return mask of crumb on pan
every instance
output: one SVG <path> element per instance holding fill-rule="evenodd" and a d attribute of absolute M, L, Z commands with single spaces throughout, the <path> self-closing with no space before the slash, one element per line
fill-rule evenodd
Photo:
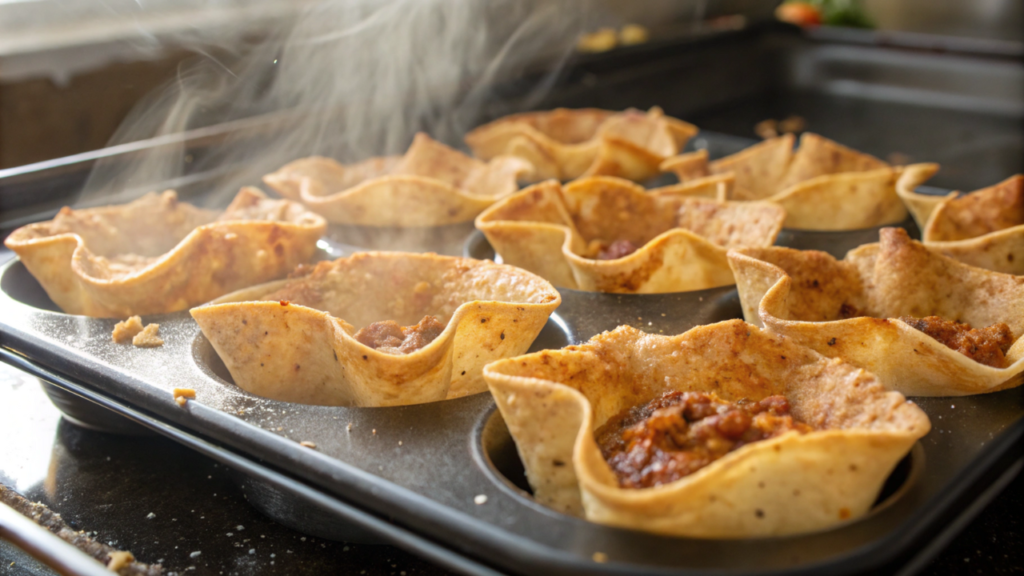
<path fill-rule="evenodd" d="M 594 32 L 586 34 L 579 38 L 577 45 L 577 51 L 587 53 L 598 53 L 607 51 L 615 48 L 618 42 L 618 38 L 617 31 L 613 28 L 602 28 Z"/>
<path fill-rule="evenodd" d="M 152 323 L 145 326 L 142 331 L 135 335 L 132 340 L 132 344 L 137 347 L 144 348 L 158 347 L 163 345 L 164 341 L 158 336 L 159 324 Z"/>
<path fill-rule="evenodd" d="M 116 572 L 134 562 L 134 557 L 132 553 L 127 551 L 113 551 L 108 554 L 108 561 L 106 565 L 107 569 Z"/>
<path fill-rule="evenodd" d="M 646 43 L 650 38 L 650 34 L 647 28 L 638 24 L 626 24 L 618 31 L 618 40 L 620 45 L 627 46 Z"/>
<path fill-rule="evenodd" d="M 592 556 L 593 561 L 599 563 L 605 563 L 608 561 L 608 557 L 606 553 L 600 552 L 595 552 Z"/>
<path fill-rule="evenodd" d="M 184 407 L 188 400 L 189 399 L 196 399 L 196 393 L 194 389 L 188 388 L 174 388 L 173 395 L 175 402 L 180 406 Z"/>
<path fill-rule="evenodd" d="M 309 441 L 303 441 L 299 443 L 299 445 L 304 447 L 312 449 L 316 449 L 317 445 L 313 442 Z"/>
<path fill-rule="evenodd" d="M 119 344 L 131 342 L 135 336 L 144 330 L 140 316 L 136 315 L 117 323 L 114 328 L 112 334 L 112 338 L 114 342 Z"/>

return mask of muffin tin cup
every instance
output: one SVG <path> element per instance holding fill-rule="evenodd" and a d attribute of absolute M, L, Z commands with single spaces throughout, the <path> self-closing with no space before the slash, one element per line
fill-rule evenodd
<path fill-rule="evenodd" d="M 339 512 L 337 506 L 310 502 L 298 490 L 240 473 L 239 482 L 255 507 L 281 523 L 320 537 L 368 543 L 386 541 L 419 550 L 416 538 L 426 538 L 464 558 L 479 570 L 488 565 L 512 573 L 697 573 L 720 569 L 745 574 L 823 569 L 840 574 L 905 565 L 960 516 L 974 512 L 980 500 L 1020 454 L 1015 443 L 1024 437 L 1024 396 L 1020 388 L 988 395 L 954 399 L 924 398 L 916 400 L 932 419 L 933 429 L 896 468 L 870 514 L 830 530 L 801 536 L 737 540 L 706 540 L 668 537 L 604 526 L 549 510 L 532 500 L 515 448 L 489 394 L 395 408 L 351 408 L 301 405 L 259 398 L 238 388 L 187 312 L 143 318 L 159 324 L 164 346 L 151 350 L 113 343 L 110 336 L 115 320 L 94 319 L 58 313 L 21 262 L 11 261 L 0 270 L 0 330 L 6 347 L 32 362 L 61 374 L 70 374 L 100 395 L 143 411 L 156 422 L 202 437 L 273 469 L 285 470 L 303 486 L 316 486 L 340 504 L 354 505 L 375 518 L 387 518 L 416 537 L 381 540 L 381 528 Z M 732 286 L 694 292 L 650 295 L 605 294 L 562 289 L 563 304 L 550 319 L 531 349 L 560 348 L 625 323 L 650 333 L 677 334 L 697 325 L 741 317 L 738 297 Z M 170 394 L 174 387 L 195 388 L 198 398 L 179 408 Z M 486 242 L 474 234 L 466 243 L 471 256 L 483 256 Z M 302 440 L 316 443 L 314 450 L 299 445 Z"/>

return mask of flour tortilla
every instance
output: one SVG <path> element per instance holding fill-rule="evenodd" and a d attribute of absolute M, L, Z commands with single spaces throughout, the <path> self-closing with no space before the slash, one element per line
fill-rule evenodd
<path fill-rule="evenodd" d="M 561 300 L 556 290 L 543 279 L 512 267 L 483 261 L 426 254 L 368 252 L 299 270 L 300 277 L 242 290 L 190 311 L 239 386 L 254 394 L 273 399 L 306 404 L 358 406 L 395 406 L 442 400 L 485 391 L 481 370 L 486 362 L 525 353 Z M 445 331 L 425 347 L 406 355 L 389 354 L 367 347 L 353 338 L 355 331 L 374 322 L 392 320 L 405 327 L 415 324 L 428 314 L 446 323 Z"/>
<path fill-rule="evenodd" d="M 880 243 L 861 246 L 838 261 L 826 253 L 782 248 L 739 249 L 730 252 L 729 259 L 735 273 L 745 319 L 830 357 L 841 358 L 874 373 L 888 388 L 912 396 L 958 396 L 992 392 L 1020 385 L 1024 373 L 1024 278 L 973 267 L 941 255 L 912 240 L 902 228 L 886 228 L 881 230 Z M 982 328 L 1001 321 L 1008 325 L 1016 342 L 1007 353 L 1008 368 L 995 368 L 974 361 L 897 319 L 906 315 L 920 317 L 934 315 Z"/>
<path fill-rule="evenodd" d="M 410 227 L 446 225 L 469 221 L 497 200 L 518 190 L 517 179 L 532 169 L 529 163 L 519 158 L 499 156 L 486 163 L 469 157 L 419 133 L 404 156 L 372 158 L 363 162 L 346 166 L 328 158 L 313 157 L 297 160 L 264 177 L 264 182 L 285 197 L 301 202 L 333 223 L 352 225 Z"/>
<path fill-rule="evenodd" d="M 282 277 L 298 265 L 310 260 L 327 223 L 295 202 L 268 199 L 256 188 L 243 188 L 223 213 L 203 210 L 178 201 L 175 192 L 150 193 L 128 204 L 79 210 L 64 207 L 53 220 L 21 227 L 8 237 L 4 244 L 16 253 L 54 302 L 67 313 L 98 317 L 124 318 L 135 315 L 161 314 L 182 310 L 240 288 Z"/>
<path fill-rule="evenodd" d="M 734 280 L 726 258 L 728 248 L 738 246 L 771 246 L 780 230 L 786 212 L 776 205 L 762 202 L 738 203 L 708 198 L 712 190 L 722 190 L 731 177 L 706 178 L 692 184 L 645 191 L 642 187 L 620 178 L 592 176 L 563 186 L 553 181 L 537 184 L 504 200 L 482 213 L 475 223 L 506 263 L 534 272 L 560 287 L 591 291 L 626 293 L 658 293 L 696 290 L 732 284 Z M 609 243 L 625 239 L 640 247 L 636 252 L 615 260 L 596 260 L 588 250 L 589 242 L 599 240 Z"/>
<path fill-rule="evenodd" d="M 966 194 L 955 192 L 942 196 L 919 194 L 915 190 L 937 171 L 937 165 L 925 165 L 920 169 L 906 172 L 898 182 L 897 191 L 911 209 L 921 229 L 923 242 L 931 249 L 969 265 L 1009 274 L 1024 275 L 1024 175 L 1018 174 L 995 185 Z"/>
<path fill-rule="evenodd" d="M 830 360 L 806 348 L 737 320 L 695 328 L 679 336 L 648 335 L 626 326 L 596 336 L 586 344 L 499 361 L 486 366 L 483 374 L 518 448 L 537 502 L 556 510 L 605 524 L 677 536 L 708 538 L 738 538 L 791 535 L 825 529 L 866 514 L 893 468 L 931 427 L 926 414 L 898 393 L 886 391 L 874 376 L 841 360 Z M 793 433 L 743 446 L 689 476 L 654 488 L 622 489 L 594 440 L 593 431 L 621 411 L 674 390 L 711 392 L 728 401 L 757 400 L 778 393 L 789 399 L 794 417 L 816 428 L 808 434 Z"/>
<path fill-rule="evenodd" d="M 804 133 L 800 140 L 800 146 L 794 151 L 794 136 L 789 134 L 769 139 L 730 156 L 709 162 L 707 152 L 703 150 L 669 158 L 662 163 L 661 170 L 673 172 L 684 183 L 713 174 L 726 174 L 734 176 L 734 183 L 728 190 L 728 200 L 763 200 L 781 204 L 787 211 L 786 228 L 799 230 L 838 231 L 861 229 L 902 222 L 907 216 L 907 210 L 894 187 L 903 169 L 890 166 L 878 159 L 851 149 L 812 133 Z"/>
<path fill-rule="evenodd" d="M 531 163 L 535 169 L 526 179 L 531 182 L 553 179 L 565 181 L 584 176 L 603 175 L 616 176 L 636 181 L 642 181 L 657 175 L 659 163 L 678 153 L 698 131 L 696 127 L 665 115 L 660 108 L 653 107 L 646 113 L 632 109 L 621 112 L 592 109 L 560 109 L 511 115 L 474 129 L 464 138 L 476 157 L 487 160 L 503 154 L 523 158 Z"/>

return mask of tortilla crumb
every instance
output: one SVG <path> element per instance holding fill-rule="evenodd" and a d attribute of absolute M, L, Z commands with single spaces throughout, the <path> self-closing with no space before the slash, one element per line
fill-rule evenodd
<path fill-rule="evenodd" d="M 196 393 L 194 389 L 186 388 L 173 388 L 173 396 L 175 401 L 179 406 L 184 407 L 188 400 L 189 399 L 196 399 Z"/>
<path fill-rule="evenodd" d="M 114 342 L 120 344 L 130 342 L 138 334 L 144 330 L 140 316 L 132 316 L 127 319 L 116 324 L 112 333 L 112 338 Z"/>
<path fill-rule="evenodd" d="M 478 505 L 482 505 L 486 503 L 488 499 L 487 495 L 481 494 L 474 497 L 474 503 Z"/>
<path fill-rule="evenodd" d="M 164 341 L 158 336 L 159 324 L 148 324 L 137 334 L 132 338 L 132 344 L 137 347 L 144 348 L 158 347 L 163 345 Z"/>
<path fill-rule="evenodd" d="M 595 552 L 592 556 L 593 561 L 599 563 L 605 563 L 608 561 L 608 557 L 606 553 L 600 552 Z"/>
<path fill-rule="evenodd" d="M 313 442 L 309 441 L 303 441 L 301 442 L 300 443 L 300 447 L 301 446 L 312 449 L 316 449 L 317 445 Z"/>
<path fill-rule="evenodd" d="M 130 564 L 134 563 L 135 559 L 132 553 L 127 551 L 113 551 L 108 554 L 108 561 L 106 567 L 113 572 L 117 572 L 126 567 Z"/>

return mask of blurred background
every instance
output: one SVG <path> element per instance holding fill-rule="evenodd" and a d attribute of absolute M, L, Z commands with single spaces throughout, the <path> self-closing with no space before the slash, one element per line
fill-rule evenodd
<path fill-rule="evenodd" d="M 0 170 L 101 148 L 108 143 L 134 106 L 146 95 L 177 80 L 198 60 L 223 63 L 227 68 L 313 3 L 308 0 L 18 0 L 0 0 Z M 916 42 L 923 50 L 984 52 L 1020 57 L 1024 4 L 1018 0 L 866 0 L 862 2 L 811 2 L 817 6 L 837 4 L 831 22 L 869 26 L 876 34 L 907 33 L 904 42 Z M 590 13 L 595 15 L 594 31 L 603 25 L 640 24 L 648 33 L 644 41 L 654 41 L 715 26 L 747 26 L 773 19 L 778 1 L 742 0 L 646 0 L 632 3 L 607 0 L 587 5 Z M 990 91 L 1017 91 L 1002 96 L 1022 100 L 1020 78 L 1006 77 L 998 87 L 985 86 Z M 755 136 L 753 126 L 740 136 Z M 743 20 L 721 20 L 729 15 Z M 853 81 L 871 82 L 860 76 Z"/>

